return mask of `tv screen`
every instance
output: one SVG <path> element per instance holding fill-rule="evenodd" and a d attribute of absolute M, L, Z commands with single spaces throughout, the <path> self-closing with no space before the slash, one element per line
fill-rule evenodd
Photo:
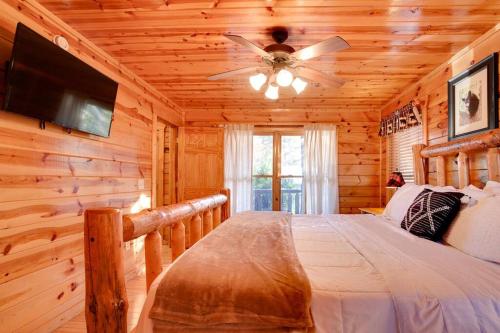
<path fill-rule="evenodd" d="M 6 89 L 5 110 L 21 114 L 57 124 L 69 129 L 74 129 L 104 137 L 109 137 L 118 84 L 45 38 L 39 35 L 19 22 L 17 26 L 11 60 L 8 68 Z"/>

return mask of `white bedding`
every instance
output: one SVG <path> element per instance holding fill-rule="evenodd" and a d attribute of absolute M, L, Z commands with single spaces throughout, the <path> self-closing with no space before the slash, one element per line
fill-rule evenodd
<path fill-rule="evenodd" d="M 312 288 L 312 310 L 316 333 L 355 332 L 500 332 L 500 265 L 480 260 L 465 254 L 451 247 L 418 238 L 379 217 L 368 215 L 333 215 L 329 216 L 294 216 L 292 220 L 296 249 L 300 260 L 310 280 Z M 148 317 L 158 283 L 166 272 L 162 272 L 153 284 L 148 296 L 137 327 L 137 332 L 152 333 L 152 324 Z"/>

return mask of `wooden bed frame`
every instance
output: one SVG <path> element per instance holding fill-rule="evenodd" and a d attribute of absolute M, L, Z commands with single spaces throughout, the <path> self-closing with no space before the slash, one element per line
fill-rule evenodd
<path fill-rule="evenodd" d="M 145 241 L 146 290 L 162 271 L 162 263 L 161 250 L 162 244 L 159 230 L 170 225 L 172 229 L 172 260 L 174 260 L 186 250 L 185 228 L 184 223 L 190 223 L 189 244 L 193 245 L 230 216 L 230 193 L 229 189 L 224 189 L 218 194 L 140 212 L 136 214 L 122 215 L 120 209 L 108 208 L 89 209 L 85 211 L 84 233 L 85 277 L 86 296 L 85 309 L 87 332 L 96 333 L 112 332 L 117 333 L 127 333 L 127 321 L 128 301 L 125 283 L 124 260 L 123 250 L 125 242 L 146 235 Z"/>
<path fill-rule="evenodd" d="M 413 146 L 413 152 L 415 176 L 415 182 L 420 185 L 428 183 L 427 174 L 428 176 L 428 158 L 436 158 L 436 168 L 437 186 L 446 186 L 446 168 L 445 157 L 458 155 L 457 161 L 458 163 L 458 170 L 459 188 L 462 188 L 470 184 L 470 176 L 469 153 L 481 150 L 487 150 L 487 156 L 488 178 L 490 180 L 500 181 L 500 165 L 499 161 L 500 133 L 500 129 L 497 129 L 462 139 L 427 147 L 423 144 L 418 144 Z"/>
<path fill-rule="evenodd" d="M 159 229 L 169 226 L 172 228 L 172 255 L 173 261 L 185 251 L 186 245 L 184 223 L 190 223 L 189 242 L 191 246 L 230 216 L 229 190 L 223 189 L 220 194 L 123 216 L 120 210 L 111 208 L 90 209 L 85 212 L 84 240 L 85 254 L 86 294 L 86 319 L 88 332 L 112 332 L 123 333 L 127 332 L 127 318 L 128 302 L 126 293 L 123 252 L 124 242 L 132 240 L 145 235 L 146 279 L 147 290 L 162 270 L 161 248 L 162 244 Z M 437 185 L 442 186 L 446 185 L 446 171 L 445 156 L 458 155 L 459 188 L 469 185 L 470 171 L 468 154 L 473 151 L 487 150 L 488 175 L 490 180 L 500 181 L 499 149 L 500 145 L 500 128 L 485 133 L 446 143 L 427 147 L 422 144 L 413 146 L 414 161 L 416 184 L 427 184 L 428 158 L 436 158 Z"/>

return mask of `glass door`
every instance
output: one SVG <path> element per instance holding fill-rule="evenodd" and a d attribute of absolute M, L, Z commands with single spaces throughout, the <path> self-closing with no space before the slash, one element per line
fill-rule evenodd
<path fill-rule="evenodd" d="M 280 181 L 280 211 L 287 211 L 294 214 L 304 214 L 303 177 L 303 135 L 281 135 L 281 158 L 279 179 Z"/>
<path fill-rule="evenodd" d="M 273 159 L 273 144 L 274 140 L 273 135 L 253 135 L 253 141 L 252 190 L 252 209 L 258 211 L 269 211 L 273 210 L 273 170 L 274 166 Z"/>
<path fill-rule="evenodd" d="M 297 214 L 304 213 L 303 178 L 303 137 L 300 131 L 277 131 L 273 132 L 258 132 L 254 135 L 253 142 L 252 209 L 259 211 L 281 210 Z"/>

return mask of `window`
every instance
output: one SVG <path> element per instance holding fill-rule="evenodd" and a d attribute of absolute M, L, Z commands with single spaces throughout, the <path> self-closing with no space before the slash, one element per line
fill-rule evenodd
<path fill-rule="evenodd" d="M 301 132 L 289 132 L 281 131 L 279 132 L 257 132 L 253 138 L 253 152 L 252 203 L 252 209 L 259 211 L 281 210 L 290 212 L 296 214 L 304 212 L 303 182 L 303 136 Z"/>
<path fill-rule="evenodd" d="M 412 147 L 415 144 L 422 143 L 422 126 L 415 126 L 403 131 L 395 133 L 389 136 L 387 141 L 388 161 L 388 173 L 396 171 L 401 172 L 406 183 L 414 183 L 415 179 L 414 175 L 414 171 Z"/>

